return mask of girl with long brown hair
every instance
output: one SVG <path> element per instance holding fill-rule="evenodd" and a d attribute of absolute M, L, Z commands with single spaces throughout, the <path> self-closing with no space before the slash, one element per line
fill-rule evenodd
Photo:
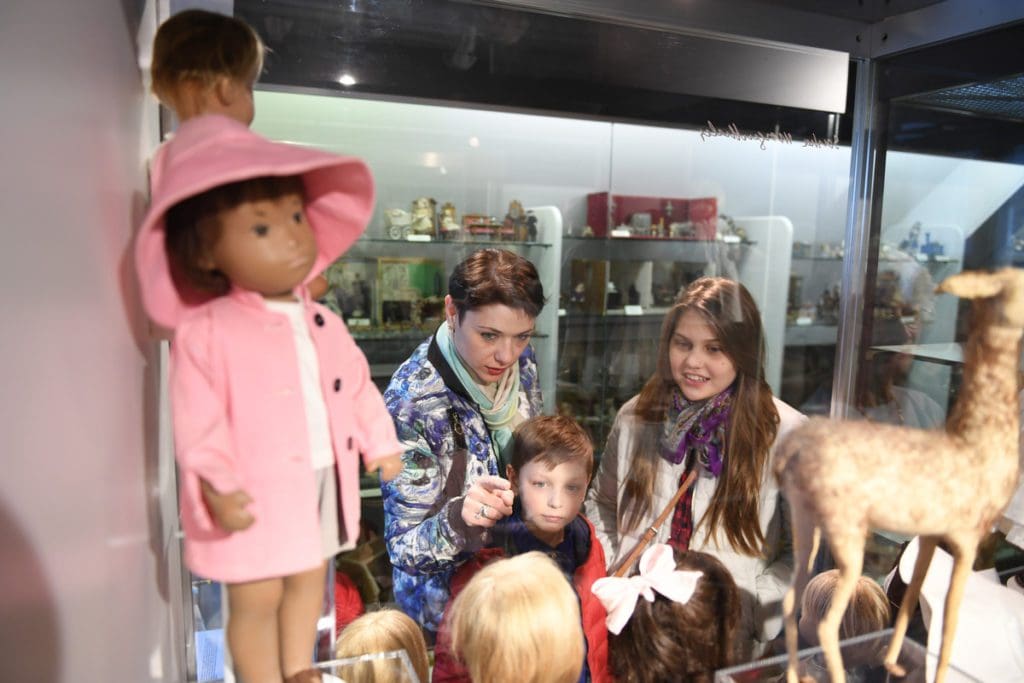
<path fill-rule="evenodd" d="M 774 397 L 764 375 L 766 349 L 760 316 L 753 298 L 743 285 L 727 279 L 703 277 L 692 283 L 665 316 L 659 342 L 657 370 L 639 393 L 620 408 L 606 445 L 601 463 L 586 502 L 586 512 L 604 546 L 610 570 L 618 569 L 691 472 L 697 475 L 653 540 L 681 550 L 699 550 L 718 557 L 732 574 L 742 594 L 742 620 L 736 643 L 740 658 L 759 654 L 763 644 L 781 632 L 781 601 L 790 580 L 791 562 L 780 496 L 768 463 L 776 440 L 805 419 L 799 412 Z"/>

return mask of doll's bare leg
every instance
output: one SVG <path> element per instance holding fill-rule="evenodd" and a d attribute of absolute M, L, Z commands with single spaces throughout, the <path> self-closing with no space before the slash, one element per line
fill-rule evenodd
<path fill-rule="evenodd" d="M 284 593 L 279 614 L 279 624 L 281 651 L 281 667 L 285 678 L 310 667 L 313 660 L 313 653 L 316 640 L 316 624 L 322 607 L 326 572 L 326 561 L 317 568 L 283 578 Z"/>
<path fill-rule="evenodd" d="M 228 644 L 236 672 L 243 683 L 280 683 L 282 679 L 279 651 L 278 617 L 284 592 L 284 580 L 279 578 L 228 585 L 229 613 L 227 628 Z"/>

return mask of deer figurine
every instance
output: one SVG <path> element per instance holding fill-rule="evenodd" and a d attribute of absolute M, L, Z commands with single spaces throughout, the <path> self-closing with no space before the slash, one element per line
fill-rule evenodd
<path fill-rule="evenodd" d="M 944 541 L 955 560 L 946 600 L 936 683 L 945 680 L 961 597 L 979 545 L 1011 497 L 1018 479 L 1018 370 L 1024 318 L 1024 270 L 1008 268 L 993 272 L 966 271 L 946 279 L 937 290 L 972 300 L 972 325 L 964 349 L 963 381 L 959 397 L 944 430 L 925 430 L 855 421 L 839 422 L 816 417 L 790 433 L 780 445 L 773 469 L 791 509 L 795 578 L 784 600 L 789 683 L 796 683 L 797 626 L 794 619 L 823 533 L 841 576 L 828 611 L 817 630 L 832 682 L 846 682 L 839 646 L 839 625 L 861 571 L 866 539 L 870 528 L 920 536 L 920 551 L 885 657 L 885 666 L 897 676 L 904 673 L 896 663 L 910 616 L 919 598 L 921 587 L 937 543 Z"/>

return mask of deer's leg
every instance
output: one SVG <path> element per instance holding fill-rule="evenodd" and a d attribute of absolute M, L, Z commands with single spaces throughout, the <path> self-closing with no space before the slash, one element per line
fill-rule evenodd
<path fill-rule="evenodd" d="M 895 675 L 900 676 L 905 675 L 905 670 L 897 664 L 898 657 L 911 615 L 916 607 L 919 599 L 921 587 L 937 543 L 937 538 L 921 536 L 919 540 L 919 549 L 912 578 L 904 595 L 896 620 L 892 637 L 884 660 L 886 668 Z"/>
<path fill-rule="evenodd" d="M 946 675 L 951 655 L 952 644 L 955 633 L 959 608 L 963 595 L 967 579 L 972 569 L 977 550 L 977 539 L 951 539 L 954 561 L 950 585 L 946 597 L 943 616 L 942 639 L 938 664 L 936 671 L 935 683 L 943 683 Z"/>
<path fill-rule="evenodd" d="M 840 574 L 828 611 L 818 626 L 819 641 L 825 658 L 831 681 L 835 683 L 845 683 L 845 672 L 839 647 L 839 631 L 842 618 L 861 574 L 865 541 L 864 533 L 856 533 L 832 534 L 826 530 L 829 535 L 829 544 Z"/>
<path fill-rule="evenodd" d="M 798 683 L 797 667 L 798 633 L 796 618 L 796 610 L 801 600 L 817 551 L 821 531 L 815 525 L 812 516 L 799 499 L 795 499 L 790 503 L 794 565 L 794 579 L 783 600 L 785 632 L 788 659 L 787 674 L 787 683 Z"/>

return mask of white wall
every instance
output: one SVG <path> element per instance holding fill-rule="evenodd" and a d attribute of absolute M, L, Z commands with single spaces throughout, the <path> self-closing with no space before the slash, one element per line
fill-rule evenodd
<path fill-rule="evenodd" d="M 156 139 L 151 104 L 143 92 L 136 62 L 136 33 L 144 17 L 143 1 L 5 0 L 0 8 L 0 90 L 4 105 L 0 135 L 0 201 L 4 244 L 0 254 L 0 295 L 6 320 L 0 335 L 0 377 L 4 378 L 0 430 L 3 456 L 0 503 L 0 681 L 87 682 L 182 680 L 172 663 L 162 533 L 156 508 L 155 410 L 145 398 L 153 395 L 150 356 L 126 251 L 144 202 L 143 151 Z"/>

